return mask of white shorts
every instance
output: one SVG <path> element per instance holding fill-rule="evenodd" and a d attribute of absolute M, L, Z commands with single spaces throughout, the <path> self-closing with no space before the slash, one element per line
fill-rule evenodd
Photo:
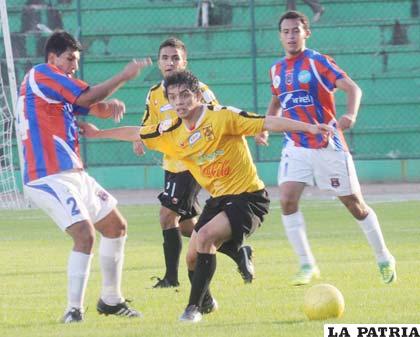
<path fill-rule="evenodd" d="M 26 192 L 33 203 L 48 214 L 63 231 L 68 227 L 77 222 L 89 219 L 92 223 L 96 223 L 107 215 L 114 209 L 117 204 L 117 200 L 97 183 L 97 182 L 84 171 L 66 171 L 60 173 L 47 176 L 30 182 L 24 186 Z"/>
<path fill-rule="evenodd" d="M 330 148 L 316 149 L 311 149 L 295 146 L 290 142 L 283 148 L 278 174 L 278 184 L 280 185 L 285 182 L 291 181 L 304 183 L 311 186 L 315 185 L 323 190 L 333 191 L 336 196 L 345 196 L 354 194 L 360 192 L 360 186 L 351 154 L 347 152 L 339 151 Z"/>

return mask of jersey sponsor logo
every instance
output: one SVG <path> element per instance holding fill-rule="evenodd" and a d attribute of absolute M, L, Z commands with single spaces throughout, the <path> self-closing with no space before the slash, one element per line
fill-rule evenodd
<path fill-rule="evenodd" d="M 221 161 L 213 163 L 205 167 L 201 167 L 201 174 L 206 177 L 211 178 L 219 178 L 224 177 L 229 175 L 231 171 L 231 168 L 228 160 L 223 160 L 225 161 Z"/>
<path fill-rule="evenodd" d="M 213 125 L 209 124 L 204 126 L 203 127 L 202 129 L 204 137 L 207 142 L 215 140 L 214 139 L 214 135 L 213 131 L 212 126 Z"/>
<path fill-rule="evenodd" d="M 295 90 L 295 91 L 283 93 L 279 97 L 281 104 L 282 109 L 285 111 L 300 106 L 306 107 L 311 106 L 313 106 L 314 102 L 312 97 L 307 91 L 303 90 Z"/>
<path fill-rule="evenodd" d="M 191 135 L 188 139 L 188 142 L 190 146 L 191 146 L 196 143 L 200 138 L 201 140 L 201 132 L 199 131 L 197 131 Z"/>
<path fill-rule="evenodd" d="M 213 161 L 218 157 L 224 154 L 224 151 L 222 150 L 216 150 L 216 151 L 210 154 L 204 154 L 200 156 L 197 158 L 196 163 L 199 165 L 203 165 L 205 164 Z"/>
<path fill-rule="evenodd" d="M 291 85 L 293 82 L 293 71 L 288 71 L 287 73 L 286 71 L 285 80 L 285 81 L 287 85 Z"/>
<path fill-rule="evenodd" d="M 299 72 L 298 77 L 298 81 L 302 83 L 308 83 L 311 79 L 311 73 L 307 70 L 303 70 Z"/>
<path fill-rule="evenodd" d="M 281 81 L 280 76 L 276 75 L 273 79 L 273 86 L 274 88 L 278 88 L 280 85 Z"/>
<path fill-rule="evenodd" d="M 169 104 L 167 104 L 165 105 L 160 108 L 160 112 L 164 112 L 170 110 L 172 110 L 173 109 L 171 105 Z"/>

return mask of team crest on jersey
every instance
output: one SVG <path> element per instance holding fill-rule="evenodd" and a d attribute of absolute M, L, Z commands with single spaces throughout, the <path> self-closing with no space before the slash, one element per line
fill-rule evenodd
<path fill-rule="evenodd" d="M 288 71 L 287 73 L 286 71 L 285 80 L 285 81 L 287 85 L 291 85 L 293 82 L 293 73 L 292 71 Z"/>
<path fill-rule="evenodd" d="M 273 79 L 273 86 L 274 88 L 278 88 L 280 85 L 281 81 L 280 76 L 276 75 Z"/>
<path fill-rule="evenodd" d="M 106 201 L 107 200 L 109 196 L 108 193 L 107 194 L 104 190 L 100 190 L 97 192 L 97 196 L 103 201 Z"/>
<path fill-rule="evenodd" d="M 159 123 L 159 129 L 158 129 L 160 134 L 161 134 L 169 129 L 172 125 L 172 120 L 170 119 L 165 119 Z"/>
<path fill-rule="evenodd" d="M 204 126 L 202 129 L 204 137 L 207 142 L 214 140 L 214 135 L 212 127 L 212 125 L 211 124 Z"/>
<path fill-rule="evenodd" d="M 331 184 L 332 187 L 334 188 L 338 188 L 340 185 L 339 178 L 330 178 Z"/>
<path fill-rule="evenodd" d="M 311 73 L 307 70 L 301 70 L 298 75 L 298 79 L 300 83 L 308 83 L 311 79 Z"/>
<path fill-rule="evenodd" d="M 188 142 L 190 146 L 191 146 L 197 142 L 201 137 L 201 132 L 199 131 L 197 131 L 191 135 L 188 139 Z"/>

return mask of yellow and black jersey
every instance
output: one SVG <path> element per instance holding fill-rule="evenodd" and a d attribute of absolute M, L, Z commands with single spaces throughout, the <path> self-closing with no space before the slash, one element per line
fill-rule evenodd
<path fill-rule="evenodd" d="M 253 192 L 264 188 L 264 184 L 258 177 L 245 136 L 258 134 L 262 131 L 265 117 L 249 113 L 230 107 L 204 105 L 195 129 L 190 130 L 183 124 L 180 118 L 162 121 L 157 125 L 142 127 L 140 133 L 142 139 L 146 146 L 153 150 L 159 151 L 181 161 L 191 173 L 200 185 L 204 188 L 214 197 L 231 194 L 239 194 L 245 192 Z"/>
<path fill-rule="evenodd" d="M 176 112 L 169 103 L 164 94 L 164 88 L 163 81 L 149 89 L 147 97 L 145 110 L 142 122 L 142 126 L 146 126 L 158 124 L 162 121 L 177 118 Z M 186 171 L 187 169 L 184 164 L 170 157 L 169 155 L 165 154 L 163 160 L 163 168 L 168 171 L 175 173 Z M 204 104 L 208 104 L 215 105 L 219 104 L 214 94 L 205 84 L 200 82 L 200 88 L 202 95 Z"/>

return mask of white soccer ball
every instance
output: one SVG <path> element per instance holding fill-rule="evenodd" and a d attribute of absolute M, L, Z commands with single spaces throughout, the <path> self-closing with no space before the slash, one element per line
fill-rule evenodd
<path fill-rule="evenodd" d="M 323 320 L 331 318 L 338 318 L 342 316 L 345 307 L 344 298 L 340 291 L 335 287 L 329 284 L 319 284 L 313 286 L 307 290 L 304 299 L 304 311 L 307 317 L 311 320 Z"/>

